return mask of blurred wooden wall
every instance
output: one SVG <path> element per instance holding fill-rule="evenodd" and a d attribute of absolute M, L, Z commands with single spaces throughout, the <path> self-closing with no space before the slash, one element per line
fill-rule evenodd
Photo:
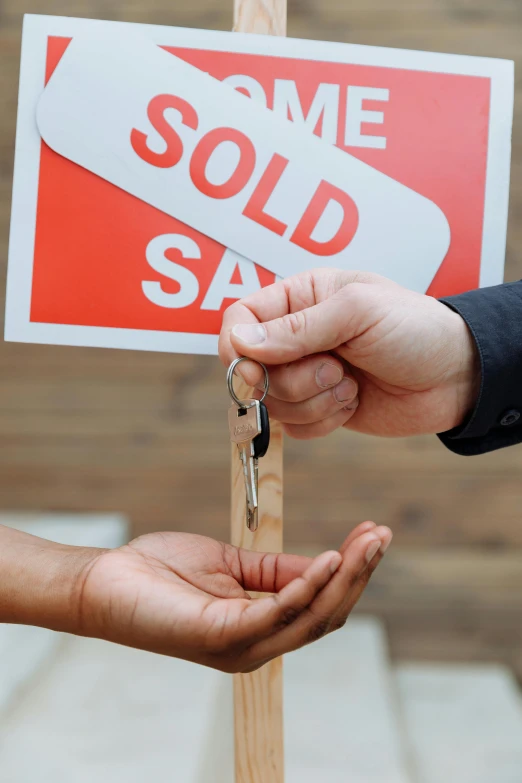
<path fill-rule="evenodd" d="M 522 674 L 522 447 L 480 458 L 464 459 L 448 453 L 434 437 L 387 442 L 340 433 L 328 440 L 306 444 L 287 441 L 285 457 L 286 548 L 336 547 L 351 527 L 367 517 L 394 527 L 395 544 L 362 603 L 362 610 L 380 613 L 388 622 L 395 654 L 414 657 L 506 659 Z M 0 506 L 5 509 L 125 511 L 137 531 L 184 529 L 224 538 L 228 535 L 229 465 L 224 372 L 217 359 L 1 343 L 0 352 Z M 289 0 L 289 35 L 300 37 L 508 58 L 522 63 L 522 2 L 507 0 Z M 232 0 L 127 0 L 0 0 L 0 256 L 3 298 L 7 251 L 22 11 L 221 29 L 230 29 Z M 507 259 L 507 280 L 522 277 L 522 102 L 517 78 L 510 226 Z"/>

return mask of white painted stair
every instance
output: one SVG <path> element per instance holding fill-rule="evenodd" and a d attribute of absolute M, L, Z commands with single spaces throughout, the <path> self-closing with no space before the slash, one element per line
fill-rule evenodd
<path fill-rule="evenodd" d="M 317 783 L 324 778 L 332 783 L 413 783 L 407 774 L 394 697 L 394 685 L 389 666 L 384 633 L 378 622 L 370 618 L 356 618 L 344 629 L 285 658 L 284 677 L 285 783 Z M 220 683 L 218 698 L 210 702 L 210 731 L 201 744 L 205 754 L 199 776 L 194 783 L 234 783 L 232 738 L 233 728 L 231 683 L 228 677 Z"/>
<path fill-rule="evenodd" d="M 0 778 L 3 783 L 27 783 L 37 779 L 57 783 L 140 783 L 147 778 L 184 783 L 233 783 L 232 746 L 232 699 L 230 677 L 197 666 L 98 641 L 64 637 L 60 647 L 5 714 L 0 733 Z M 379 628 L 372 620 L 357 620 L 348 631 L 339 633 L 336 643 L 322 642 L 314 655 L 311 647 L 286 659 L 286 703 L 285 722 L 288 783 L 315 783 L 323 773 L 331 783 L 382 783 L 410 783 L 403 765 L 400 736 L 396 728 L 389 677 L 383 662 Z M 29 738 L 32 752 L 26 753 Z"/>
<path fill-rule="evenodd" d="M 231 677 L 190 664 L 102 642 L 49 633 L 40 629 L 0 625 L 0 782 L 7 783 L 140 783 L 148 779 L 177 783 L 233 783 L 232 712 Z M 375 619 L 356 617 L 342 631 L 285 658 L 285 721 L 286 783 L 316 783 L 323 778 L 333 783 L 522 783 L 522 701 L 512 676 L 502 667 L 402 665 L 395 669 L 390 665 L 383 628 Z M 0 517 L 0 522 L 66 543 L 116 547 L 128 536 L 125 520 L 118 516 Z"/>
<path fill-rule="evenodd" d="M 522 699 L 514 678 L 506 667 L 491 665 L 445 665 L 405 664 L 398 667 L 397 682 L 404 718 L 405 734 L 417 783 L 440 783 L 446 781 L 457 781 L 461 783 L 522 783 Z"/>

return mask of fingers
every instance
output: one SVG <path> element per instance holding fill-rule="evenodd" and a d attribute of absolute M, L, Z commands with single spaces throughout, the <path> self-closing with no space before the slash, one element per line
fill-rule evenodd
<path fill-rule="evenodd" d="M 218 350 L 221 361 L 227 366 L 240 356 L 246 355 L 241 352 L 237 352 L 230 339 L 232 329 L 237 323 L 252 324 L 260 323 L 254 314 L 245 303 L 246 300 L 240 300 L 229 307 L 224 314 L 218 344 Z M 269 286 L 266 290 L 273 287 Z"/>
<path fill-rule="evenodd" d="M 342 381 L 345 376 L 345 369 L 339 358 L 326 353 L 322 353 L 302 359 L 287 365 L 269 367 L 270 387 L 270 397 L 283 401 L 294 403 L 304 401 L 320 393 L 325 390 L 337 387 Z M 245 361 L 237 367 L 236 372 L 244 379 L 247 384 L 260 390 L 264 389 L 264 373 L 261 367 L 255 362 Z"/>
<path fill-rule="evenodd" d="M 357 396 L 358 388 L 356 382 L 347 377 L 333 389 L 324 392 L 304 401 L 295 403 L 283 402 L 271 396 L 265 399 L 265 403 L 272 418 L 286 424 L 295 424 L 300 425 L 317 423 L 329 418 L 340 411 L 352 410 L 358 405 Z M 255 396 L 260 396 L 260 392 Z"/>
<path fill-rule="evenodd" d="M 380 527 L 375 530 L 381 540 L 381 545 L 372 558 L 372 552 L 367 553 L 367 558 L 369 562 L 368 566 L 363 569 L 353 589 L 346 596 L 345 600 L 340 607 L 332 621 L 332 625 L 330 630 L 335 630 L 344 626 L 351 612 L 356 605 L 368 584 L 373 573 L 382 559 L 391 542 L 393 536 L 391 530 L 385 527 Z"/>
<path fill-rule="evenodd" d="M 356 413 L 358 406 L 358 397 L 351 404 L 325 419 L 311 424 L 302 425 L 298 424 L 283 424 L 283 429 L 286 434 L 297 440 L 307 440 L 324 437 L 330 434 L 339 428 L 345 426 Z"/>
<path fill-rule="evenodd" d="M 262 323 L 239 320 L 232 326 L 229 334 L 230 344 L 235 352 L 268 364 L 282 364 L 319 352 L 330 351 L 358 336 L 382 316 L 381 309 L 374 300 L 372 286 L 359 283 L 353 283 L 342 288 L 334 295 L 319 303 Z"/>
<path fill-rule="evenodd" d="M 237 562 L 233 567 L 234 576 L 244 589 L 248 591 L 273 593 L 281 591 L 289 582 L 303 575 L 308 568 L 312 565 L 313 559 L 309 557 L 289 554 L 260 553 L 241 548 L 237 548 L 227 545 L 234 552 Z M 359 525 L 352 531 L 344 542 L 340 550 L 341 555 L 353 541 L 364 533 L 374 530 L 376 526 L 374 522 L 368 521 Z"/>
<path fill-rule="evenodd" d="M 272 636 L 253 645 L 247 656 L 249 664 L 255 666 L 257 661 L 263 661 L 285 654 L 317 639 L 342 625 L 365 586 L 371 573 L 376 565 L 375 559 L 382 546 L 387 547 L 392 534 L 388 528 L 376 528 L 355 537 L 345 549 L 342 561 L 332 578 L 326 582 L 323 589 L 317 591 L 305 607 L 300 608 L 304 592 L 297 595 L 289 594 L 292 589 L 299 590 L 292 583 L 282 590 L 278 597 L 281 605 L 285 605 L 286 626 Z M 308 591 L 307 597 L 312 596 L 312 591 Z"/>
<path fill-rule="evenodd" d="M 306 439 L 323 436 L 348 423 L 358 405 L 358 383 L 342 361 L 332 355 L 324 353 L 308 357 L 285 365 L 269 367 L 270 391 L 265 400 L 270 416 L 286 425 L 299 425 L 299 429 L 287 428 L 288 433 L 300 439 Z M 236 369 L 236 373 L 241 376 L 248 386 L 256 387 L 255 396 L 260 399 L 264 391 L 265 373 L 257 362 L 242 362 Z M 340 411 L 346 411 L 346 415 L 336 416 Z M 313 428 L 307 427 L 320 422 L 324 422 Z M 307 425 L 304 430 L 301 425 Z"/>
<path fill-rule="evenodd" d="M 275 630 L 287 626 L 295 620 L 312 602 L 329 581 L 342 562 L 342 555 L 337 552 L 325 552 L 313 560 L 305 572 L 289 583 L 278 593 L 271 597 L 256 599 L 246 606 L 240 622 L 235 630 L 236 644 L 246 643 L 250 645 L 273 634 Z"/>
<path fill-rule="evenodd" d="M 319 354 L 282 366 L 273 366 L 269 367 L 270 391 L 265 400 L 270 416 L 286 425 L 309 425 L 326 420 L 343 410 L 348 413 L 309 430 L 295 432 L 295 437 L 310 438 L 326 434 L 348 422 L 358 404 L 358 383 L 339 359 L 328 354 Z M 256 387 L 255 396 L 260 399 L 264 391 L 265 376 L 262 368 L 256 362 L 243 362 L 236 371 L 248 385 Z"/>
<path fill-rule="evenodd" d="M 236 353 L 270 364 L 279 364 L 292 361 L 317 352 L 332 350 L 349 338 L 350 332 L 342 322 L 346 320 L 350 321 L 350 317 L 342 300 L 333 299 L 264 323 L 235 323 L 230 333 L 230 341 Z M 342 332 L 343 338 L 339 340 L 339 334 L 343 326 Z"/>
<path fill-rule="evenodd" d="M 259 292 L 235 303 L 228 308 L 224 314 L 218 345 L 219 355 L 224 364 L 229 365 L 237 356 L 249 355 L 237 351 L 230 338 L 233 327 L 238 323 L 250 325 L 253 332 L 260 322 L 275 318 L 291 311 L 291 303 L 288 292 L 288 285 L 292 290 L 292 282 L 296 279 L 291 277 L 288 281 L 282 281 L 266 287 Z M 313 284 L 305 300 L 310 305 L 314 303 Z"/>
<path fill-rule="evenodd" d="M 280 591 L 290 582 L 303 575 L 313 562 L 313 558 L 288 554 L 272 554 L 260 553 L 240 548 L 236 550 L 238 567 L 236 577 L 245 590 L 250 591 L 275 593 Z"/>
<path fill-rule="evenodd" d="M 219 342 L 219 354 L 224 364 L 230 364 L 238 354 L 230 339 L 232 328 L 237 324 L 254 324 L 275 319 L 305 307 L 310 307 L 328 296 L 328 285 L 333 290 L 345 284 L 342 271 L 322 269 L 295 276 L 266 287 L 260 291 L 233 304 L 225 312 Z M 348 276 L 346 282 L 350 282 Z"/>
<path fill-rule="evenodd" d="M 372 521 L 367 521 L 358 525 L 349 535 L 345 540 L 339 551 L 342 555 L 354 540 L 364 533 L 372 531 L 376 528 L 376 524 Z"/>
<path fill-rule="evenodd" d="M 320 351 L 329 350 L 352 338 L 368 319 L 379 315 L 371 308 L 371 290 L 376 282 L 386 286 L 394 286 L 392 282 L 373 274 L 333 269 L 316 269 L 287 279 L 262 289 L 254 294 L 232 305 L 225 313 L 219 343 L 219 354 L 224 364 L 230 364 L 238 355 L 245 356 L 270 364 L 282 364 Z"/>

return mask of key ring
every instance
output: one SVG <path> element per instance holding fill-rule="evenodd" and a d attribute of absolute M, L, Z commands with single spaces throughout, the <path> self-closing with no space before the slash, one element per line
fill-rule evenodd
<path fill-rule="evenodd" d="M 242 401 L 237 396 L 233 387 L 233 378 L 236 367 L 243 361 L 254 361 L 263 368 L 265 376 L 264 388 L 263 395 L 259 402 L 263 402 L 267 395 L 269 390 L 269 375 L 266 366 L 261 362 L 251 359 L 248 357 L 240 357 L 232 362 L 232 363 L 228 369 L 227 376 L 227 384 L 229 393 L 233 401 L 241 408 L 245 407 Z"/>

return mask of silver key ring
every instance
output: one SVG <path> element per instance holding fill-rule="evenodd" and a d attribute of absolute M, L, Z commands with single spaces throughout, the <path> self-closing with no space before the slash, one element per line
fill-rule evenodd
<path fill-rule="evenodd" d="M 263 395 L 259 402 L 263 402 L 268 394 L 269 388 L 269 375 L 266 366 L 262 363 L 256 360 L 251 359 L 248 357 L 240 357 L 232 362 L 228 369 L 227 376 L 227 384 L 229 393 L 232 399 L 240 408 L 244 407 L 243 401 L 238 398 L 233 387 L 233 378 L 236 367 L 243 361 L 253 361 L 260 365 L 263 368 L 265 376 L 264 389 Z"/>

